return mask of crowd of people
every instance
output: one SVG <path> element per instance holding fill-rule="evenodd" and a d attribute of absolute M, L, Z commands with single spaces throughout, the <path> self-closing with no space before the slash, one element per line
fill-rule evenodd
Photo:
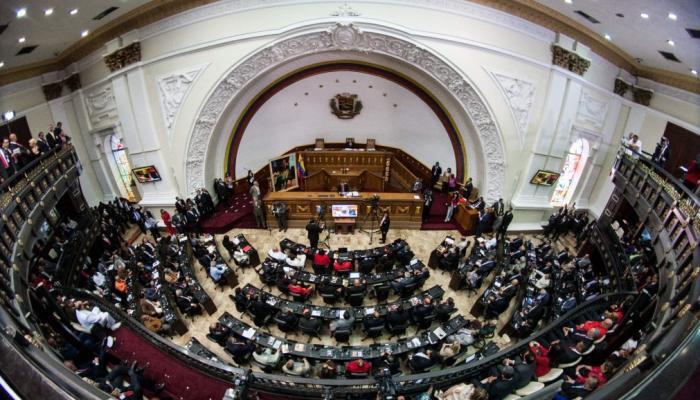
<path fill-rule="evenodd" d="M 37 137 L 28 139 L 27 143 L 19 143 L 17 134 L 11 132 L 6 138 L 0 138 L 2 142 L 0 150 L 0 183 L 11 177 L 23 168 L 42 156 L 55 148 L 59 148 L 70 143 L 70 138 L 65 132 L 62 127 L 62 123 L 58 122 L 55 127 L 51 123 L 46 134 L 42 131 L 38 133 Z"/>

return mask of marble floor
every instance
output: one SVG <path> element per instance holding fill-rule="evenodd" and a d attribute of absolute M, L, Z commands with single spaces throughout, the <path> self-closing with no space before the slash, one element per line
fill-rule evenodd
<path fill-rule="evenodd" d="M 177 345 L 183 345 L 193 336 L 223 361 L 230 364 L 235 365 L 231 357 L 226 354 L 221 347 L 206 338 L 209 325 L 214 322 L 226 311 L 252 326 L 252 320 L 246 315 L 241 317 L 228 296 L 233 293 L 233 289 L 218 289 L 211 279 L 207 277 L 205 271 L 197 264 L 194 269 L 197 278 L 202 286 L 212 299 L 218 310 L 214 315 L 203 314 L 193 320 L 185 319 L 188 329 L 186 334 L 172 339 Z M 407 241 L 418 258 L 427 264 L 430 253 L 447 234 L 459 239 L 459 231 L 390 230 L 386 240 L 391 241 L 400 237 Z M 231 230 L 228 234 L 232 236 L 242 233 L 260 254 L 262 259 L 270 248 L 278 245 L 282 239 L 287 238 L 300 243 L 308 244 L 305 229 L 290 229 L 286 232 L 251 229 Z M 439 284 L 445 291 L 444 298 L 453 297 L 459 313 L 468 319 L 475 319 L 469 312 L 479 295 L 469 294 L 465 291 L 455 291 L 447 287 L 451 276 L 438 270 L 431 270 L 431 276 L 424 285 L 425 289 Z M 368 235 L 360 233 L 352 235 L 330 235 L 329 244 L 331 248 L 347 247 L 352 250 L 379 246 L 377 235 L 371 244 Z M 251 267 L 244 270 L 236 268 L 231 260 L 228 264 L 237 271 L 240 288 L 249 283 L 261 289 L 262 284 L 256 272 Z M 311 343 L 318 344 L 337 345 L 331 337 L 326 323 L 320 339 L 313 338 Z M 364 336 L 359 326 L 350 341 L 350 345 L 370 345 L 372 340 L 361 341 Z M 494 341 L 502 348 L 508 345 L 510 338 L 504 335 L 494 337 Z M 308 343 L 308 336 L 291 334 L 286 339 Z M 514 301 L 510 309 L 502 314 L 498 329 L 507 322 L 507 317 L 515 306 Z M 283 333 L 272 323 L 268 328 L 274 336 L 285 337 Z M 314 296 L 309 302 L 318 305 L 324 305 L 321 296 Z M 389 334 L 385 333 L 377 340 L 381 343 L 389 342 Z M 285 296 L 274 286 L 270 291 L 274 295 Z M 410 327 L 406 336 L 413 336 L 416 332 L 416 327 Z M 366 297 L 364 305 L 376 304 L 375 300 Z M 399 298 L 392 294 L 387 301 L 394 301 Z M 216 235 L 217 243 L 221 242 L 223 235 Z M 227 254 L 223 249 L 219 243 L 220 254 Z M 486 288 L 491 281 L 485 281 L 482 288 Z M 468 239 L 473 243 L 473 236 Z M 538 239 L 530 238 L 537 243 Z M 348 306 L 340 303 L 339 306 Z"/>

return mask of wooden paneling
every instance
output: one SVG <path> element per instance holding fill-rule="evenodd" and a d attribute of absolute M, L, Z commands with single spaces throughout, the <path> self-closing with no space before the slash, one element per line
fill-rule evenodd
<path fill-rule="evenodd" d="M 679 167 L 683 165 L 687 166 L 700 152 L 700 136 L 686 129 L 672 123 L 668 123 L 665 130 L 664 135 L 670 140 L 670 156 L 665 165 L 665 169 L 674 176 L 680 178 L 680 172 Z"/>

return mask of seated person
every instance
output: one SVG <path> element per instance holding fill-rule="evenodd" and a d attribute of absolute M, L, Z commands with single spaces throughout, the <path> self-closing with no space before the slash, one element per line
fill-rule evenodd
<path fill-rule="evenodd" d="M 281 329 L 290 329 L 296 326 L 298 322 L 298 318 L 290 308 L 285 310 L 281 310 L 276 317 L 277 322 Z"/>
<path fill-rule="evenodd" d="M 516 388 L 517 381 L 515 378 L 516 373 L 514 367 L 507 365 L 502 367 L 498 376 L 490 376 L 480 381 L 481 384 L 488 393 L 489 400 L 501 400 L 513 392 Z"/>
<path fill-rule="evenodd" d="M 607 318 L 601 321 L 592 320 L 588 321 L 576 326 L 576 329 L 586 332 L 594 328 L 598 329 L 601 337 L 606 335 L 607 331 L 613 326 L 613 321 Z"/>
<path fill-rule="evenodd" d="M 258 345 L 252 355 L 254 360 L 259 364 L 268 367 L 274 368 L 278 365 L 281 355 L 281 351 L 276 350 L 272 348 L 264 348 Z"/>
<path fill-rule="evenodd" d="M 352 271 L 353 269 L 353 265 L 351 261 L 346 259 L 338 259 L 334 264 L 333 268 L 336 273 L 348 273 Z"/>
<path fill-rule="evenodd" d="M 346 368 L 346 373 L 359 374 L 369 374 L 372 367 L 371 363 L 366 361 L 362 359 L 357 359 L 347 363 Z"/>
<path fill-rule="evenodd" d="M 481 279 L 478 268 L 473 268 L 467 272 L 465 279 L 465 286 L 468 288 L 478 289 L 480 285 Z"/>
<path fill-rule="evenodd" d="M 307 308 L 302 311 L 302 316 L 299 321 L 299 327 L 304 333 L 309 332 L 319 332 L 322 327 L 322 321 L 316 317 L 312 316 L 310 309 Z"/>
<path fill-rule="evenodd" d="M 539 378 L 540 377 L 546 375 L 551 369 L 549 355 L 548 357 L 549 350 L 537 342 L 534 341 L 529 343 L 529 348 L 534 357 L 535 369 L 535 376 Z"/>
<path fill-rule="evenodd" d="M 452 341 L 445 341 L 442 346 L 439 352 L 440 357 L 444 359 L 451 358 L 458 355 L 461 348 L 461 344 L 457 339 Z"/>
<path fill-rule="evenodd" d="M 287 257 L 285 253 L 281 251 L 278 247 L 273 247 L 273 248 L 269 250 L 268 255 L 270 258 L 278 262 L 283 263 L 284 263 Z"/>
<path fill-rule="evenodd" d="M 152 316 L 146 314 L 142 314 L 140 318 L 141 321 L 146 328 L 155 333 L 159 333 L 168 332 L 170 329 L 170 325 L 161 323 L 160 318 Z"/>
<path fill-rule="evenodd" d="M 442 301 L 436 308 L 437 318 L 441 321 L 445 321 L 445 322 L 449 320 L 452 313 L 456 311 L 454 300 L 450 297 L 446 298 L 448 299 Z"/>
<path fill-rule="evenodd" d="M 233 296 L 233 300 L 236 307 L 237 311 L 242 313 L 246 311 L 250 303 L 250 294 L 245 294 L 241 288 L 237 287 L 235 290 L 235 295 Z"/>
<path fill-rule="evenodd" d="M 577 382 L 569 377 L 566 378 L 561 387 L 561 392 L 565 397 L 569 399 L 584 398 L 594 391 L 598 386 L 598 380 L 592 376 L 587 378 L 582 384 Z"/>
<path fill-rule="evenodd" d="M 255 349 L 255 345 L 248 340 L 244 340 L 240 339 L 234 335 L 231 335 L 227 340 L 225 346 L 226 350 L 230 353 L 235 361 L 240 364 L 245 362 L 251 354 Z"/>
<path fill-rule="evenodd" d="M 89 310 L 89 303 L 86 301 L 77 301 L 73 303 L 76 308 L 76 318 L 79 324 L 88 331 L 91 332 L 95 326 L 101 326 L 110 329 L 114 331 L 120 327 L 121 323 L 117 322 L 109 313 L 103 312 L 96 306 Z"/>
<path fill-rule="evenodd" d="M 359 279 L 353 279 L 353 284 L 346 289 L 346 297 L 348 297 L 353 294 L 360 293 L 366 293 L 366 286 L 364 282 Z"/>
<path fill-rule="evenodd" d="M 304 286 L 300 281 L 296 281 L 287 285 L 287 289 L 290 294 L 300 296 L 307 300 L 313 292 L 313 288 Z"/>
<path fill-rule="evenodd" d="M 299 269 L 303 269 L 305 264 L 305 255 L 297 255 L 294 251 L 290 251 L 288 256 L 284 260 L 287 265 L 294 268 Z"/>
<path fill-rule="evenodd" d="M 215 322 L 210 325 L 209 330 L 209 336 L 217 342 L 222 343 L 230 336 L 231 332 L 229 327 L 218 322 Z"/>
<path fill-rule="evenodd" d="M 224 274 L 228 269 L 226 265 L 222 263 L 218 263 L 214 260 L 211 260 L 210 264 L 209 273 L 209 274 L 214 282 L 217 283 L 220 281 Z"/>
<path fill-rule="evenodd" d="M 399 372 L 400 368 L 400 360 L 389 352 L 384 351 L 386 352 L 382 352 L 380 360 L 380 367 L 388 368 L 392 374 Z"/>
<path fill-rule="evenodd" d="M 229 261 L 232 257 L 232 255 L 234 251 L 235 251 L 237 246 L 231 240 L 228 235 L 225 235 L 222 240 L 222 246 L 228 251 L 229 255 Z"/>
<path fill-rule="evenodd" d="M 332 335 L 338 330 L 350 329 L 352 331 L 354 323 L 354 316 L 346 309 L 339 317 L 340 318 L 330 321 L 330 329 Z"/>
<path fill-rule="evenodd" d="M 313 260 L 313 264 L 322 267 L 326 272 L 324 273 L 328 273 L 328 270 L 331 262 L 330 258 L 323 249 L 319 249 L 317 253 L 314 256 Z"/>
<path fill-rule="evenodd" d="M 250 259 L 249 255 L 245 253 L 242 249 L 238 248 L 233 253 L 233 258 L 236 265 L 243 267 L 250 265 Z"/>
<path fill-rule="evenodd" d="M 342 285 L 335 285 L 328 281 L 323 281 L 325 282 L 320 282 L 317 286 L 318 290 L 321 295 L 333 295 L 336 299 L 343 296 L 343 289 L 344 289 Z"/>
<path fill-rule="evenodd" d="M 319 378 L 324 379 L 335 379 L 337 376 L 337 368 L 335 364 L 332 360 L 326 360 L 322 365 L 319 372 Z"/>
<path fill-rule="evenodd" d="M 403 270 L 394 280 L 390 282 L 390 285 L 398 295 L 408 286 L 413 284 L 417 282 L 415 275 L 410 274 L 406 274 Z"/>
<path fill-rule="evenodd" d="M 412 310 L 412 317 L 414 321 L 418 324 L 422 323 L 426 317 L 434 312 L 434 306 L 432 303 L 430 298 L 424 297 L 423 302 L 414 306 Z"/>
<path fill-rule="evenodd" d="M 297 376 L 305 376 L 309 374 L 310 368 L 310 364 L 306 358 L 302 357 L 301 360 L 295 361 L 294 359 L 290 359 L 282 366 L 282 371 L 287 374 Z"/>
<path fill-rule="evenodd" d="M 423 351 L 418 351 L 408 356 L 408 363 L 412 371 L 419 372 L 424 371 L 432 367 L 439 361 L 437 355 L 430 349 Z"/>
<path fill-rule="evenodd" d="M 182 289 L 177 289 L 175 293 L 176 301 L 178 308 L 182 313 L 189 314 L 202 314 L 201 305 L 197 301 L 197 300 L 189 296 L 184 296 Z"/>
<path fill-rule="evenodd" d="M 254 319 L 264 319 L 268 315 L 274 312 L 271 306 L 260 296 L 256 295 L 251 301 L 248 307 L 249 312 L 251 313 Z"/>
<path fill-rule="evenodd" d="M 598 382 L 598 386 L 604 385 L 612 375 L 614 368 L 613 364 L 610 362 L 606 362 L 598 366 L 585 365 L 581 364 L 577 365 L 575 371 L 575 381 L 579 384 L 584 384 L 588 377 L 592 377 L 596 378 Z"/>
<path fill-rule="evenodd" d="M 446 271 L 451 271 L 457 268 L 459 260 L 459 256 L 458 249 L 454 247 L 450 247 L 448 251 L 439 259 L 439 267 Z"/>
<path fill-rule="evenodd" d="M 406 311 L 402 309 L 399 305 L 393 304 L 387 309 L 386 321 L 388 325 L 393 326 L 401 326 L 408 321 L 410 317 Z"/>
<path fill-rule="evenodd" d="M 360 272 L 367 274 L 372 272 L 375 267 L 376 263 L 377 263 L 375 257 L 374 257 L 369 254 L 366 254 L 360 258 L 358 262 Z"/>
<path fill-rule="evenodd" d="M 383 327 L 385 323 L 383 318 L 380 315 L 379 311 L 375 310 L 371 315 L 366 315 L 363 319 L 363 326 L 366 333 L 372 328 Z"/>
<path fill-rule="evenodd" d="M 447 336 L 445 340 L 451 342 L 455 341 L 459 342 L 461 346 L 468 346 L 472 344 L 475 340 L 472 331 L 466 328 L 460 328 L 458 331 L 451 335 Z"/>

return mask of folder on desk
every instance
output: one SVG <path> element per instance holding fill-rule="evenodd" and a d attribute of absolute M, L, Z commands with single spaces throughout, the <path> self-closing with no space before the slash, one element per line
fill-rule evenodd
<path fill-rule="evenodd" d="M 279 340 L 275 340 L 272 346 L 275 349 L 279 349 L 282 344 L 283 343 Z"/>
<path fill-rule="evenodd" d="M 420 347 L 422 343 L 421 342 L 419 338 L 416 337 L 412 339 L 411 342 L 414 346 L 415 347 Z"/>
<path fill-rule="evenodd" d="M 320 314 L 322 314 L 320 309 L 313 309 L 311 313 L 312 316 L 317 317 L 322 315 Z"/>
<path fill-rule="evenodd" d="M 439 338 L 437 339 L 442 339 L 446 336 L 447 336 L 446 332 L 441 328 L 443 327 L 438 327 L 432 332 Z"/>
<path fill-rule="evenodd" d="M 248 328 L 242 332 L 242 336 L 248 339 L 252 339 L 256 332 L 255 329 L 251 328 Z"/>
<path fill-rule="evenodd" d="M 303 352 L 305 349 L 305 345 L 302 343 L 297 343 L 296 345 L 295 343 L 294 350 L 297 352 Z"/>
<path fill-rule="evenodd" d="M 369 315 L 374 313 L 375 310 L 374 307 L 369 307 L 365 309 L 365 315 Z"/>

